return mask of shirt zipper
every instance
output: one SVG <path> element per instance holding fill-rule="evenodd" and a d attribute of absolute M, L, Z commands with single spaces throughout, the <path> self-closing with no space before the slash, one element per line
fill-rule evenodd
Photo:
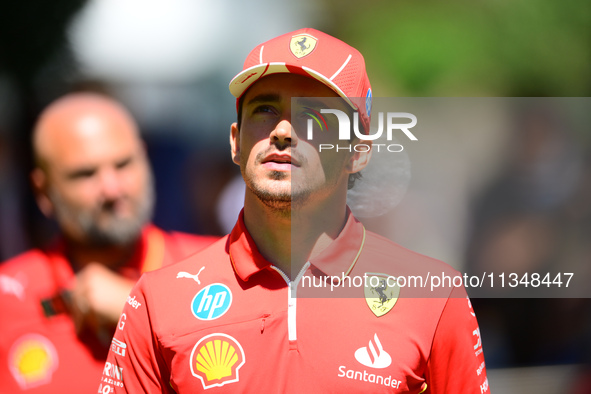
<path fill-rule="evenodd" d="M 303 275 L 306 271 L 310 265 L 310 262 L 306 262 L 294 280 L 292 282 L 289 278 L 283 271 L 275 266 L 270 266 L 279 273 L 286 282 L 288 286 L 288 338 L 290 342 L 295 342 L 297 339 L 296 320 L 297 298 L 297 287 Z"/>

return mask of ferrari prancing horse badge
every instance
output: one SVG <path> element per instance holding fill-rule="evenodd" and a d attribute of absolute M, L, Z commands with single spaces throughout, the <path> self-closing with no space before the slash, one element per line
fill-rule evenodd
<path fill-rule="evenodd" d="M 372 312 L 378 317 L 382 316 L 389 312 L 395 305 L 398 299 L 400 291 L 400 287 L 396 283 L 396 278 L 393 277 L 386 274 L 376 273 L 367 273 L 367 280 L 365 283 L 364 291 L 367 304 Z"/>
<path fill-rule="evenodd" d="M 301 34 L 292 37 L 290 43 L 290 49 L 292 54 L 298 59 L 306 56 L 313 52 L 315 48 L 317 43 L 317 39 L 312 36 L 308 34 Z"/>

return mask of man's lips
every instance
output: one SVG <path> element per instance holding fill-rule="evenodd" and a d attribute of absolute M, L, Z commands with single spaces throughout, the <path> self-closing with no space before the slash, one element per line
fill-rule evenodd
<path fill-rule="evenodd" d="M 300 163 L 289 154 L 271 154 L 262 159 L 262 164 L 267 164 L 271 166 L 273 165 L 284 166 L 288 166 L 286 165 L 292 166 L 299 167 Z"/>

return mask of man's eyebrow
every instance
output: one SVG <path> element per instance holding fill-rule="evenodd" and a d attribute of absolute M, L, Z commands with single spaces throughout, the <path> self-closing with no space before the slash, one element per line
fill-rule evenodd
<path fill-rule="evenodd" d="M 334 97 L 329 97 L 325 98 L 319 97 L 303 97 L 301 98 L 296 98 L 298 104 L 309 107 L 316 108 L 330 108 L 334 107 Z"/>
<path fill-rule="evenodd" d="M 343 98 L 339 97 L 329 96 L 322 97 L 318 96 L 318 97 L 292 97 L 292 103 L 297 103 L 297 105 L 304 107 L 308 107 L 316 109 L 340 109 L 344 111 L 348 111 L 352 108 L 346 102 Z"/>
<path fill-rule="evenodd" d="M 72 180 L 80 178 L 87 177 L 91 176 L 96 172 L 97 168 L 92 166 L 88 166 L 86 167 L 81 167 L 69 170 L 65 173 L 67 179 L 71 179 Z"/>
<path fill-rule="evenodd" d="M 249 105 L 267 102 L 279 102 L 281 97 L 277 94 L 260 94 L 250 99 L 245 105 Z"/>

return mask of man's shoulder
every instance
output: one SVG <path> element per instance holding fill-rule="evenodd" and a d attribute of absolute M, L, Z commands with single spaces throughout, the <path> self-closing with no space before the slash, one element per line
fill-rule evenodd
<path fill-rule="evenodd" d="M 457 274 L 457 270 L 447 263 L 432 257 L 417 252 L 407 248 L 385 237 L 367 230 L 364 248 L 372 262 L 399 272 L 403 271 L 424 272 L 430 271 L 433 272 L 444 272 L 447 274 Z"/>
<path fill-rule="evenodd" d="M 21 301 L 27 299 L 26 294 L 30 295 L 44 292 L 53 285 L 53 280 L 48 280 L 53 274 L 52 260 L 48 253 L 40 249 L 32 249 L 16 256 L 0 264 L 0 299 L 11 301 L 11 296 L 15 296 Z M 11 306 L 22 305 L 10 303 Z M 34 297 L 29 299 L 36 299 Z"/>
<path fill-rule="evenodd" d="M 465 298 L 460 273 L 450 265 L 442 261 L 406 248 L 389 239 L 371 232 L 366 232 L 364 247 L 359 259 L 352 272 L 353 276 L 365 277 L 376 276 L 385 282 L 389 288 L 398 288 L 400 296 L 406 299 L 431 299 L 427 304 L 434 315 L 440 314 L 448 298 Z M 461 286 L 461 290 L 455 287 Z"/>
<path fill-rule="evenodd" d="M 35 248 L 24 252 L 5 261 L 0 264 L 0 274 L 11 274 L 24 271 L 34 271 L 43 267 L 50 263 L 50 259 L 46 251 Z"/>
<path fill-rule="evenodd" d="M 174 231 L 166 231 L 150 223 L 144 230 L 142 234 L 142 244 L 145 250 L 146 260 L 142 265 L 142 271 L 149 271 L 178 262 L 186 257 L 204 249 L 220 238 L 216 236 L 210 236 L 198 235 Z M 150 258 L 156 256 L 158 258 Z"/>
<path fill-rule="evenodd" d="M 184 232 L 174 231 L 169 232 L 165 232 L 167 238 L 172 242 L 181 247 L 190 248 L 197 248 L 200 250 L 210 245 L 222 237 L 210 235 L 201 235 L 188 233 Z"/>
<path fill-rule="evenodd" d="M 160 283 L 164 281 L 166 282 L 177 278 L 179 272 L 184 272 L 188 274 L 182 274 L 178 277 L 194 277 L 196 282 L 199 269 L 207 267 L 208 271 L 223 272 L 227 271 L 227 267 L 231 267 L 227 250 L 227 236 L 220 238 L 214 236 L 207 246 L 186 256 L 182 259 L 172 264 L 167 265 L 159 269 L 145 273 L 145 280 L 151 282 Z"/>

